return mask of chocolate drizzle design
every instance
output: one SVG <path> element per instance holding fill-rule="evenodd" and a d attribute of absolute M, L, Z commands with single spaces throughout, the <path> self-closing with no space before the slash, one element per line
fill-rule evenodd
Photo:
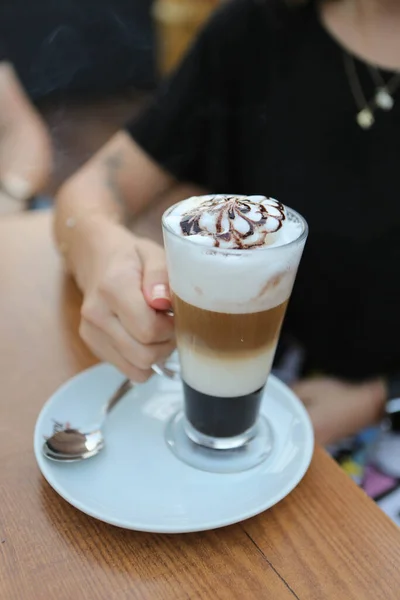
<path fill-rule="evenodd" d="M 214 247 L 220 247 L 221 241 L 231 243 L 229 247 L 233 249 L 246 249 L 264 246 L 267 235 L 278 231 L 282 226 L 285 216 L 284 207 L 280 202 L 265 197 L 265 202 L 269 202 L 270 206 L 251 201 L 248 197 L 225 196 L 218 196 L 205 201 L 200 205 L 183 214 L 180 225 L 183 236 L 202 235 L 214 238 Z M 207 214 L 215 217 L 215 232 L 212 232 L 202 224 L 202 218 Z M 244 234 L 235 227 L 235 221 L 240 218 L 248 224 L 248 230 Z M 246 243 L 247 239 L 255 234 L 259 233 L 259 239 Z M 224 218 L 227 219 L 229 229 L 223 229 Z M 252 212 L 259 217 L 256 221 L 250 216 Z M 268 208 L 275 208 L 275 214 L 270 214 Z M 267 220 L 269 225 L 275 226 L 266 228 Z"/>

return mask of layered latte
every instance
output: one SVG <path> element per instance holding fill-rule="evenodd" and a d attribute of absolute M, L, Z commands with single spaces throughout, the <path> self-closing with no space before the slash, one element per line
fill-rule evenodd
<path fill-rule="evenodd" d="M 306 238 L 305 224 L 301 217 L 275 200 L 261 196 L 248 196 L 216 195 L 190 198 L 172 207 L 164 217 L 164 232 L 169 274 L 175 317 L 177 341 L 185 393 L 185 410 L 187 419 L 194 431 L 211 438 L 233 438 L 251 430 L 257 420 L 262 392 L 270 372 L 281 327 Z"/>

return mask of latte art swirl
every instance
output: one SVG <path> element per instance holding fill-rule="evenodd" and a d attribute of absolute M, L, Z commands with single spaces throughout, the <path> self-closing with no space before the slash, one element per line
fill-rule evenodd
<path fill-rule="evenodd" d="M 211 244 L 215 247 L 234 249 L 248 249 L 267 245 L 274 241 L 274 236 L 281 228 L 285 219 L 285 210 L 283 205 L 274 199 L 261 196 L 208 196 L 202 202 L 192 207 L 180 216 L 180 227 L 182 236 L 198 236 L 197 242 Z"/>

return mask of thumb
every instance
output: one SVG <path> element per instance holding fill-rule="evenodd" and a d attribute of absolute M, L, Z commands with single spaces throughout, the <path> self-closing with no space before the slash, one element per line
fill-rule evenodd
<path fill-rule="evenodd" d="M 143 272 L 142 291 L 147 304 L 152 308 L 159 311 L 165 311 L 171 309 L 171 300 L 164 249 L 153 242 L 142 240 L 138 245 L 138 251 L 141 259 Z"/>

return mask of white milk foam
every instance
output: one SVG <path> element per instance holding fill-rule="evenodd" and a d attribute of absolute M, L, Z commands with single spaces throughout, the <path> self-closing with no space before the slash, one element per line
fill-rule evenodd
<path fill-rule="evenodd" d="M 290 297 L 305 241 L 289 245 L 301 236 L 304 226 L 297 216 L 287 211 L 281 228 L 273 234 L 273 239 L 269 238 L 264 246 L 244 249 L 214 248 L 214 238 L 203 235 L 183 235 L 180 224 L 182 214 L 215 196 L 191 198 L 176 205 L 164 218 L 164 236 L 171 290 L 184 301 L 201 309 L 232 314 L 254 313 L 270 309 L 283 303 Z M 256 353 L 244 353 L 235 358 L 230 354 L 212 352 L 208 355 L 197 352 L 194 346 L 190 347 L 178 339 L 178 344 L 183 378 L 191 386 L 202 393 L 223 397 L 235 397 L 254 392 L 264 385 L 271 369 L 275 347 L 263 347 Z M 254 202 L 266 199 L 258 196 L 247 198 Z"/>
<path fill-rule="evenodd" d="M 290 296 L 305 240 L 298 244 L 286 245 L 300 237 L 302 230 L 302 222 L 286 217 L 280 230 L 274 234 L 273 242 L 264 246 L 242 250 L 234 249 L 213 248 L 214 239 L 203 235 L 183 236 L 180 226 L 180 217 L 193 207 L 214 196 L 190 198 L 176 205 L 165 218 L 165 225 L 177 235 L 165 231 L 166 249 L 171 289 L 185 302 L 206 310 L 234 314 L 258 312 L 272 308 L 286 301 Z M 250 198 L 264 198 L 259 196 Z"/>

